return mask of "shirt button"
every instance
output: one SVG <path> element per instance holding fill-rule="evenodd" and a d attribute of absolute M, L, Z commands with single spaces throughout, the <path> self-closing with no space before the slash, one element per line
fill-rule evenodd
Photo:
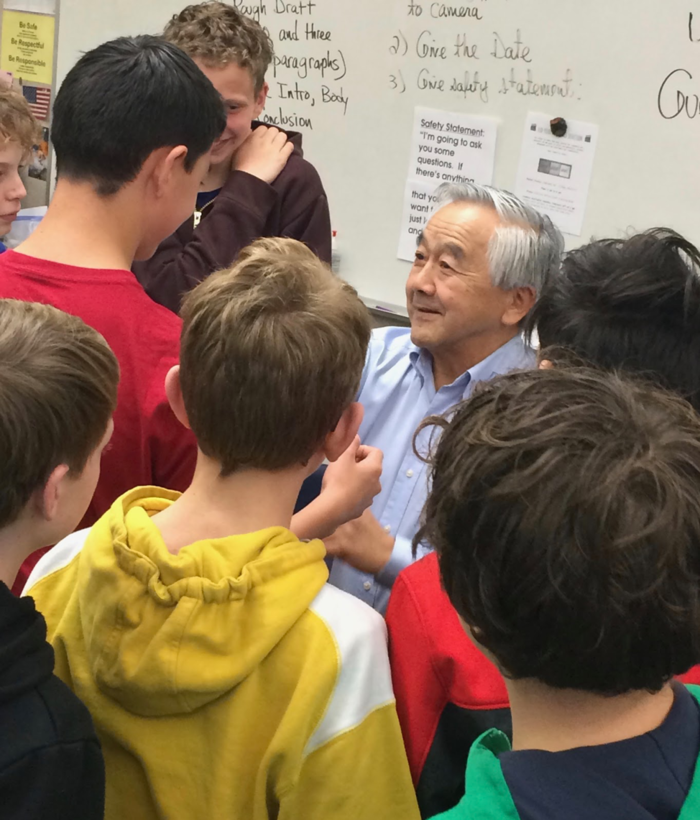
<path fill-rule="evenodd" d="M 391 531 L 391 525 L 389 525 L 387 524 L 384 528 L 384 529 L 386 533 L 390 533 Z"/>
<path fill-rule="evenodd" d="M 414 473 L 412 469 L 408 469 L 406 473 L 406 476 L 409 478 L 413 477 Z"/>
<path fill-rule="evenodd" d="M 363 585 L 365 590 L 368 591 L 371 589 L 372 585 L 373 584 L 369 581 L 365 581 Z"/>

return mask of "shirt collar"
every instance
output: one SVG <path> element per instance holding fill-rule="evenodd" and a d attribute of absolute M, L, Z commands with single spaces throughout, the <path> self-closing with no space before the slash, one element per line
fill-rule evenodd
<path fill-rule="evenodd" d="M 533 351 L 525 344 L 522 336 L 518 334 L 484 359 L 467 370 L 446 387 L 453 388 L 465 388 L 473 381 L 486 381 L 498 374 L 514 369 L 527 366 L 529 354 L 534 355 Z M 411 345 L 409 356 L 411 364 L 421 377 L 424 383 L 433 383 L 432 356 L 426 349 Z"/>
<path fill-rule="evenodd" d="M 469 371 L 473 380 L 480 381 L 486 381 L 498 374 L 505 373 L 512 370 L 534 365 L 535 357 L 534 351 L 526 345 L 522 335 L 518 334 L 480 362 L 473 366 Z"/>
<path fill-rule="evenodd" d="M 424 383 L 431 383 L 433 379 L 432 366 L 432 357 L 427 350 L 423 349 L 411 344 L 411 348 L 409 354 L 409 358 L 412 366 L 418 373 Z"/>

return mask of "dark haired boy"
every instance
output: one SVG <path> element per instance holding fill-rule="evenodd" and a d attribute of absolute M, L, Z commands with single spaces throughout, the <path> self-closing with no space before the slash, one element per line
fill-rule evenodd
<path fill-rule="evenodd" d="M 260 240 L 244 250 L 235 267 L 207 279 L 184 302 L 181 366 L 169 372 L 166 388 L 176 415 L 196 433 L 199 449 L 193 484 L 181 495 L 154 487 L 138 488 L 124 495 L 91 530 L 73 534 L 42 559 L 29 581 L 30 592 L 45 611 L 59 674 L 88 705 L 104 747 L 107 773 L 106 820 L 192 820 L 273 820 L 413 820 L 418 814 L 394 703 L 383 618 L 362 602 L 329 585 L 323 542 L 299 540 L 289 529 L 300 485 L 326 456 L 331 463 L 326 474 L 353 471 L 357 457 L 372 472 L 382 464 L 378 451 L 364 452 L 356 436 L 363 410 L 355 401 L 370 334 L 369 317 L 357 294 L 298 241 L 277 238 Z"/>
<path fill-rule="evenodd" d="M 122 372 L 112 445 L 105 455 L 100 481 L 82 524 L 92 524 L 119 495 L 135 485 L 159 484 L 183 490 L 191 480 L 196 454 L 195 440 L 176 418 L 168 405 L 163 386 L 164 375 L 177 362 L 181 320 L 150 301 L 130 270 L 134 258 L 147 258 L 192 208 L 201 181 L 208 168 L 210 147 L 224 126 L 225 119 L 219 95 L 186 54 L 158 38 L 146 36 L 113 40 L 85 54 L 67 75 L 57 95 L 53 113 L 52 136 L 56 154 L 57 186 L 47 213 L 37 230 L 16 249 L 0 257 L 0 296 L 47 303 L 80 317 L 104 336 L 118 358 Z"/>
<path fill-rule="evenodd" d="M 212 272 L 230 266 L 244 247 L 259 237 L 290 237 L 306 243 L 323 261 L 331 262 L 331 228 L 327 197 L 316 169 L 302 156 L 302 135 L 257 123 L 269 94 L 265 76 L 273 57 L 272 43 L 264 27 L 230 4 L 213 1 L 188 6 L 169 20 L 163 37 L 189 54 L 220 94 L 226 107 L 226 127 L 212 149 L 212 164 L 205 177 L 194 211 L 148 260 L 135 263 L 134 271 L 152 299 L 177 313 L 183 296 Z"/>
<path fill-rule="evenodd" d="M 700 813 L 700 689 L 672 681 L 700 660 L 700 506 L 696 500 L 700 477 L 700 418 L 684 400 L 643 383 L 634 383 L 603 371 L 556 368 L 500 377 L 462 406 L 449 421 L 436 420 L 443 431 L 432 459 L 432 486 L 419 535 L 435 546 L 444 587 L 469 637 L 489 655 L 504 675 L 512 710 L 512 744 L 501 731 L 489 729 L 472 745 L 466 769 L 466 792 L 459 804 L 439 817 L 450 820 L 484 817 L 529 820 L 556 818 L 615 820 L 690 820 Z"/>
<path fill-rule="evenodd" d="M 111 418 L 116 403 L 119 372 L 116 359 L 103 338 L 79 319 L 48 306 L 0 298 L 0 574 L 0 810 L 3 820 L 103 820 L 105 777 L 100 746 L 87 709 L 54 673 L 54 652 L 46 640 L 46 624 L 31 598 L 16 598 L 9 589 L 23 560 L 34 550 L 62 539 L 75 528 L 86 509 L 100 473 L 100 459 L 112 432 Z"/>
<path fill-rule="evenodd" d="M 561 275 L 551 280 L 527 321 L 527 334 L 537 331 L 543 358 L 557 362 L 572 358 L 606 369 L 621 369 L 637 374 L 684 397 L 700 411 L 700 286 L 700 250 L 677 232 L 664 228 L 656 228 L 624 239 L 603 239 L 573 250 L 564 259 Z"/>
<path fill-rule="evenodd" d="M 674 231 L 658 228 L 624 239 L 604 239 L 571 251 L 564 259 L 560 275 L 550 278 L 527 322 L 526 332 L 538 331 L 543 357 L 559 365 L 572 360 L 604 368 L 631 371 L 683 396 L 700 410 L 700 251 Z M 509 697 L 500 671 L 464 635 L 455 612 L 441 586 L 436 556 L 431 554 L 402 573 L 395 584 L 387 615 L 397 706 L 422 811 L 425 817 L 454 805 L 464 792 L 463 770 L 471 743 L 486 728 L 510 729 Z M 694 668 L 684 679 L 700 684 L 700 671 Z"/>

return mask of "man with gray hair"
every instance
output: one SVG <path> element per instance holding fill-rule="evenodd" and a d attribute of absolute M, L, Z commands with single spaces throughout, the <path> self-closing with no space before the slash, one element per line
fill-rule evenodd
<path fill-rule="evenodd" d="M 532 368 L 536 356 L 523 340 L 519 329 L 548 279 L 557 272 L 563 248 L 563 238 L 550 220 L 505 191 L 469 184 L 447 184 L 438 189 L 436 210 L 418 240 L 415 260 L 405 287 L 411 328 L 390 327 L 374 330 L 358 398 L 366 410 L 360 433 L 363 443 L 380 448 L 384 453 L 382 489 L 363 516 L 342 526 L 324 543 L 333 559 L 330 581 L 384 613 L 397 574 L 412 561 L 412 543 L 427 494 L 427 467 L 413 450 L 414 433 L 425 416 L 445 413 L 469 395 L 476 383 L 513 370 Z M 420 451 L 428 444 L 421 435 L 416 443 Z"/>

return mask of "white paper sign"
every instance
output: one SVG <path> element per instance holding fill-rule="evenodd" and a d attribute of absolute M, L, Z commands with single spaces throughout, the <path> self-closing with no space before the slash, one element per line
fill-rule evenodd
<path fill-rule="evenodd" d="M 416 107 L 415 112 L 411 153 L 406 187 L 398 251 L 398 258 L 410 261 L 414 259 L 417 238 L 426 224 L 433 209 L 435 189 L 444 182 L 476 182 L 480 184 L 491 184 L 493 179 L 497 131 L 497 121 L 487 118 L 420 107 Z"/>
<path fill-rule="evenodd" d="M 537 210 L 548 215 L 559 229 L 566 233 L 577 236 L 581 235 L 598 137 L 598 126 L 584 122 L 567 120 L 567 133 L 562 137 L 557 137 L 552 133 L 549 116 L 529 113 L 526 121 L 521 158 L 514 193 Z"/>

